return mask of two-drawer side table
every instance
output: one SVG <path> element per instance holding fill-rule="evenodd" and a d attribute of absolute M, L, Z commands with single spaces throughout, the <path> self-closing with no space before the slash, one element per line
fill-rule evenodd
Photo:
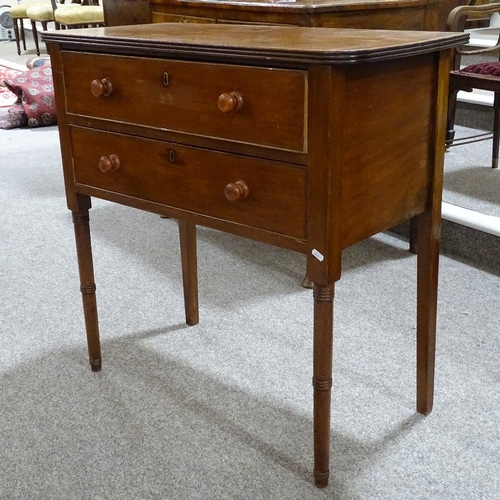
<path fill-rule="evenodd" d="M 56 95 L 67 202 L 73 216 L 91 370 L 102 369 L 89 224 L 89 210 L 93 196 L 179 220 L 187 324 L 198 323 L 198 311 L 195 225 L 202 225 L 307 254 L 307 273 L 313 284 L 314 310 L 313 344 L 314 430 L 314 476 L 317 487 L 326 487 L 329 478 L 330 412 L 334 283 L 340 279 L 342 250 L 407 219 L 413 219 L 417 232 L 417 411 L 427 415 L 432 409 L 434 372 L 440 211 L 450 47 L 466 42 L 467 35 L 451 33 L 199 24 L 152 24 L 135 26 L 47 32 L 43 34 L 51 56 Z"/>

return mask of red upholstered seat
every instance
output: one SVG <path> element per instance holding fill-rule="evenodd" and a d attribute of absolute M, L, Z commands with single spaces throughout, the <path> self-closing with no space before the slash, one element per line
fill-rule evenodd
<path fill-rule="evenodd" d="M 500 78 L 500 61 L 494 61 L 492 62 L 488 62 L 473 64 L 461 69 L 460 71 L 466 73 L 472 73 L 477 74 L 483 76 L 489 76 L 493 77 Z"/>

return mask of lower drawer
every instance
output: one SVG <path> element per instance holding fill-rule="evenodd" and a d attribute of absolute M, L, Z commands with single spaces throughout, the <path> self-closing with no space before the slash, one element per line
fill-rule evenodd
<path fill-rule="evenodd" d="M 75 184 L 101 189 L 229 221 L 286 235 L 295 238 L 304 239 L 306 232 L 306 168 L 294 165 L 195 148 L 154 140 L 78 127 L 71 127 Z"/>

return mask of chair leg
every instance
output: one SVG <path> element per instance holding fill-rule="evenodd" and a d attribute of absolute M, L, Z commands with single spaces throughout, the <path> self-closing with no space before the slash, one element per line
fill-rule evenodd
<path fill-rule="evenodd" d="M 452 89 L 449 94 L 448 105 L 447 118 L 447 122 L 446 143 L 449 144 L 453 143 L 455 132 L 454 128 L 455 118 L 457 99 L 458 89 Z"/>
<path fill-rule="evenodd" d="M 498 168 L 499 147 L 500 135 L 500 93 L 495 93 L 494 102 L 494 118 L 493 135 L 492 158 L 492 168 Z"/>
<path fill-rule="evenodd" d="M 23 19 L 20 19 L 20 27 L 21 39 L 23 43 L 23 48 L 26 52 L 26 42 L 24 26 Z"/>
<path fill-rule="evenodd" d="M 21 54 L 20 43 L 20 35 L 19 30 L 18 19 L 16 18 L 13 19 L 14 23 L 15 40 L 16 42 L 17 54 L 19 55 Z"/>
<path fill-rule="evenodd" d="M 36 22 L 32 20 L 31 22 L 32 28 L 33 37 L 36 51 L 37 56 L 40 56 L 39 44 L 38 35 L 37 31 Z"/>

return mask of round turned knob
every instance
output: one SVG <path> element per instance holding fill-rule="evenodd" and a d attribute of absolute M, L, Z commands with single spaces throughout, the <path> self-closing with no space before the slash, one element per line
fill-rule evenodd
<path fill-rule="evenodd" d="M 225 188 L 224 192 L 226 199 L 232 202 L 240 200 L 243 200 L 248 197 L 249 193 L 249 189 L 245 181 L 240 180 L 234 183 L 229 183 Z"/>
<path fill-rule="evenodd" d="M 120 168 L 120 162 L 119 158 L 116 154 L 112 154 L 108 156 L 102 156 L 99 161 L 99 169 L 104 173 L 114 172 Z"/>
<path fill-rule="evenodd" d="M 243 99 L 242 95 L 238 92 L 234 91 L 235 92 L 221 94 L 218 99 L 218 106 L 221 111 L 225 113 L 240 110 L 243 106 Z"/>
<path fill-rule="evenodd" d="M 104 96 L 108 96 L 113 92 L 113 87 L 111 82 L 107 77 L 102 79 L 96 79 L 91 82 L 91 90 L 92 94 L 96 97 Z"/>

